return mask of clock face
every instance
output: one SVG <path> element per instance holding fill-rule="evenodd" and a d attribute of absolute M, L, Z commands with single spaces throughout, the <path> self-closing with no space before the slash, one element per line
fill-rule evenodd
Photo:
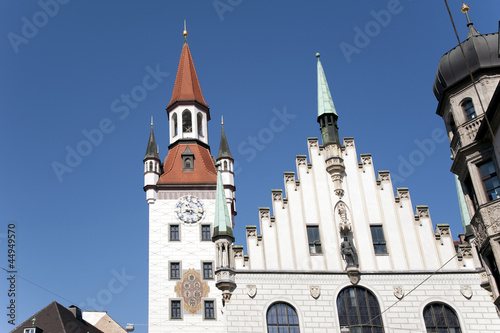
<path fill-rule="evenodd" d="M 187 196 L 181 197 L 175 207 L 175 212 L 178 219 L 186 223 L 191 224 L 199 222 L 202 218 L 204 214 L 204 208 L 202 204 L 198 198 L 194 196 L 189 195 Z"/>

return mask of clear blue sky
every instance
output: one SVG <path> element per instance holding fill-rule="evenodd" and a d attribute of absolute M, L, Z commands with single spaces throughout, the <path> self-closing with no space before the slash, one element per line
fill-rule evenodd
<path fill-rule="evenodd" d="M 316 115 L 316 51 L 320 54 L 338 114 L 341 137 L 354 137 L 358 153 L 372 153 L 376 170 L 388 170 L 403 177 L 395 186 L 409 188 L 413 205 L 428 205 L 433 223 L 450 223 L 455 238 L 461 228 L 448 142 L 436 143 L 411 171 L 401 166 L 420 150 L 415 140 L 432 140 L 432 131 L 444 129 L 442 119 L 435 114 L 437 103 L 431 90 L 439 58 L 457 44 L 444 2 L 400 1 L 230 1 L 99 1 L 59 0 L 64 4 L 45 6 L 46 15 L 38 1 L 7 1 L 0 2 L 1 68 L 1 97 L 0 145 L 3 158 L 0 175 L 0 267 L 7 267 L 6 235 L 8 223 L 16 224 L 18 275 L 42 287 L 38 287 L 18 277 L 16 326 L 55 299 L 66 307 L 73 303 L 97 311 L 86 299 L 100 297 L 96 303 L 120 323 L 147 324 L 148 252 L 148 210 L 143 189 L 143 159 L 149 134 L 150 116 L 154 116 L 156 140 L 163 160 L 168 144 L 168 125 L 165 107 L 170 99 L 182 45 L 182 20 L 188 20 L 189 43 L 205 99 L 211 108 L 209 131 L 212 153 L 217 155 L 220 132 L 220 116 L 224 116 L 226 134 L 233 154 L 239 166 L 236 178 L 237 193 L 236 244 L 244 243 L 244 226 L 258 224 L 258 207 L 271 205 L 271 189 L 283 188 L 283 172 L 295 170 L 295 155 L 307 154 L 306 138 L 320 136 Z M 498 31 L 499 1 L 470 1 L 470 17 L 481 34 Z M 7 281 L 3 277 L 0 281 L 0 332 L 14 328 L 6 323 Z M 466 36 L 465 17 L 460 13 L 461 1 L 449 1 L 462 39 Z M 274 116 L 285 111 L 291 115 L 281 131 L 267 131 Z M 66 161 L 69 149 L 85 152 L 85 156 Z M 142 81 L 151 72 L 157 72 L 156 79 L 147 81 L 148 91 Z M 259 149 L 251 148 L 251 138 L 260 136 Z M 121 95 L 135 95 L 128 107 Z M 89 144 L 84 133 L 93 133 L 94 144 Z M 136 333 L 147 332 L 146 326 L 137 326 Z M 92 130 L 101 127 L 102 138 Z M 363 39 L 358 31 L 369 32 Z"/>

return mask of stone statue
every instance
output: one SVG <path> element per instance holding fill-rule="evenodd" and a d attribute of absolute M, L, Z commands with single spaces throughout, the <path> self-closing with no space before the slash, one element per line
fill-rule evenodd
<path fill-rule="evenodd" d="M 358 260 L 356 251 L 354 246 L 350 240 L 345 236 L 344 235 L 344 239 L 341 244 L 341 250 L 342 258 L 346 261 L 347 265 L 347 267 L 353 266 L 357 267 L 358 265 Z"/>

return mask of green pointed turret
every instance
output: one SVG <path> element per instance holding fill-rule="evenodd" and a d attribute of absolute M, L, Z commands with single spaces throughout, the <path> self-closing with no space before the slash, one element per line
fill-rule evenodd
<path fill-rule="evenodd" d="M 223 126 L 222 127 L 220 143 L 218 156 L 217 159 L 218 160 L 219 160 L 223 158 L 228 158 L 232 160 L 234 160 L 231 154 Z"/>
<path fill-rule="evenodd" d="M 231 237 L 234 240 L 231 220 L 229 216 L 228 208 L 222 180 L 222 176 L 219 169 L 220 163 L 217 161 L 216 166 L 218 170 L 217 173 L 216 198 L 215 207 L 215 211 L 214 226 L 213 237 L 214 239 L 221 236 Z"/>
<path fill-rule="evenodd" d="M 145 155 L 144 160 L 149 159 L 155 159 L 160 160 L 159 157 L 154 135 L 153 127 L 151 124 L 151 130 L 149 139 L 147 147 L 147 150 Z"/>
<path fill-rule="evenodd" d="M 322 145 L 334 144 L 332 143 L 340 144 L 337 124 L 336 123 L 338 118 L 330 91 L 320 59 L 319 60 L 320 54 L 319 53 L 315 54 L 318 59 L 317 63 L 318 101 L 318 116 L 317 120 L 320 125 L 320 128 L 322 136 Z"/>

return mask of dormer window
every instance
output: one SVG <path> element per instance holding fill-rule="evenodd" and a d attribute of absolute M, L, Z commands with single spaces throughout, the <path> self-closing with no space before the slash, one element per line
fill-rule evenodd
<path fill-rule="evenodd" d="M 473 103 L 471 99 L 467 99 L 462 102 L 462 107 L 466 115 L 467 120 L 470 120 L 476 117 L 476 114 Z"/>
<path fill-rule="evenodd" d="M 185 150 L 181 155 L 183 163 L 183 171 L 193 171 L 194 169 L 194 155 L 189 148 L 189 146 L 187 146 Z"/>

